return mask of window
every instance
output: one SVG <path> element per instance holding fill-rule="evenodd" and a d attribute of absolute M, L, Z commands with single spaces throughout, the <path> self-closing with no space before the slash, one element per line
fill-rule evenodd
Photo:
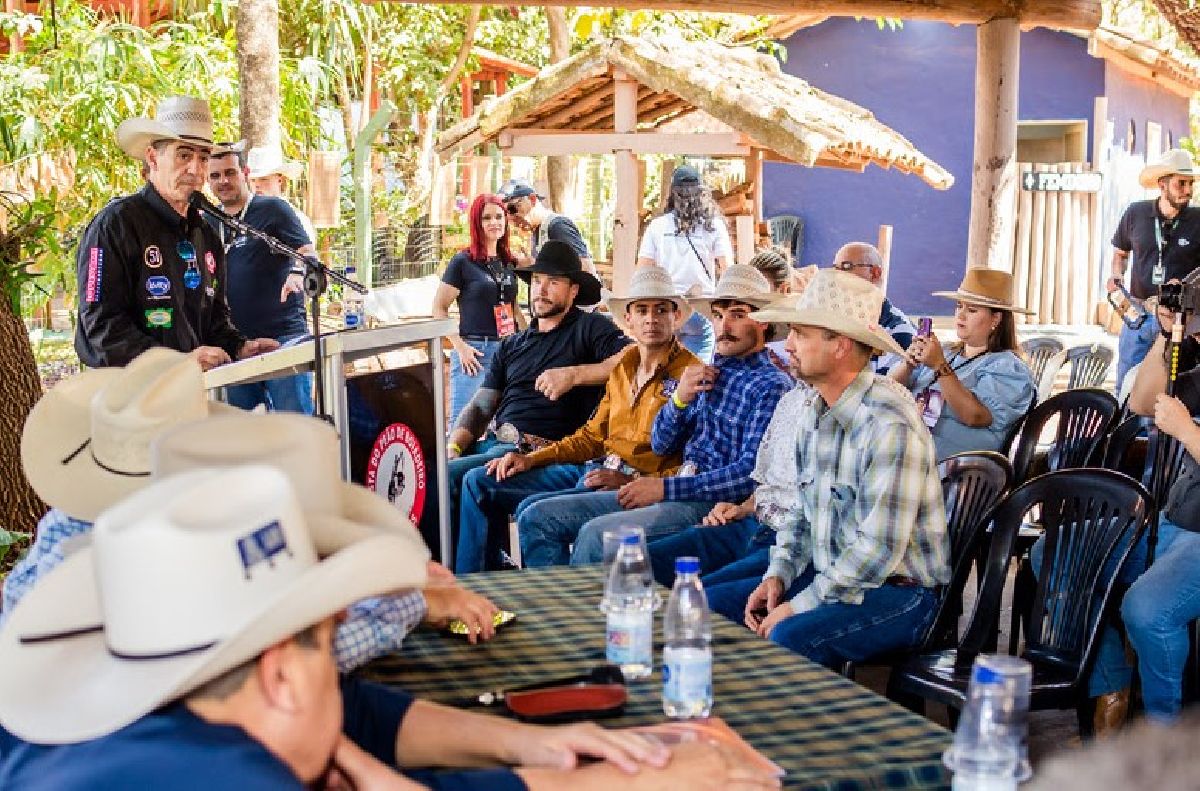
<path fill-rule="evenodd" d="M 1049 120 L 1045 121 L 1023 121 L 1018 123 L 1017 160 L 1021 162 L 1050 164 L 1068 162 L 1086 163 L 1089 159 L 1087 146 L 1088 122 L 1084 120 Z"/>

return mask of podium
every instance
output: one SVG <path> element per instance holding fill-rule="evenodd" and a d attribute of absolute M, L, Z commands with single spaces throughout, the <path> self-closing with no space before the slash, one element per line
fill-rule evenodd
<path fill-rule="evenodd" d="M 326 403 L 339 438 L 342 478 L 365 485 L 390 501 L 419 528 L 436 559 L 452 566 L 452 555 L 446 465 L 442 338 L 458 330 L 454 319 L 419 319 L 368 329 L 343 331 L 322 335 Z M 205 386 L 221 397 L 223 388 L 314 370 L 313 344 L 310 340 L 216 368 L 205 374 Z M 403 350 L 411 360 L 394 368 L 347 375 L 347 366 L 361 360 Z"/>

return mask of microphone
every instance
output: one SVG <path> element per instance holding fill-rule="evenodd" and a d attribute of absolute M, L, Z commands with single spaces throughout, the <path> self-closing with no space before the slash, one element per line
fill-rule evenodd
<path fill-rule="evenodd" d="M 189 205 L 200 211 L 208 214 L 220 223 L 240 233 L 256 236 L 262 232 L 254 233 L 257 229 L 251 229 L 239 218 L 225 212 L 209 201 L 201 190 L 196 190 L 191 193 L 188 201 Z"/>

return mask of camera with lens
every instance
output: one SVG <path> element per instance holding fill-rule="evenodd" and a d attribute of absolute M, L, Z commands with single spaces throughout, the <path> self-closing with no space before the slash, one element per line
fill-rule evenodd
<path fill-rule="evenodd" d="M 1160 289 L 1159 305 L 1175 313 L 1196 314 L 1200 312 L 1200 272 L 1194 271 L 1184 278 L 1183 282 L 1163 284 Z"/>

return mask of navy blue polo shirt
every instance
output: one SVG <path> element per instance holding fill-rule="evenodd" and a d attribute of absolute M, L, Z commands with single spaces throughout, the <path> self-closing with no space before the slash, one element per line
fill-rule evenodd
<path fill-rule="evenodd" d="M 459 309 L 459 335 L 499 338 L 495 315 L 495 307 L 503 303 L 513 306 L 514 315 L 518 288 L 513 266 L 507 266 L 498 257 L 481 262 L 471 259 L 468 251 L 460 251 L 450 260 L 442 277 L 442 281 L 458 290 L 457 302 Z"/>
<path fill-rule="evenodd" d="M 239 727 L 205 722 L 179 702 L 160 709 L 107 736 L 90 741 L 68 745 L 34 745 L 18 740 L 0 728 L 0 788 L 33 791 L 116 791 L 120 789 L 170 789 L 174 791 L 211 791 L 215 789 L 307 789 L 284 762 Z M 345 735 L 381 762 L 395 767 L 396 734 L 414 699 L 405 692 L 373 683 L 344 677 L 342 684 Z M 527 791 L 524 782 L 509 769 L 452 772 L 410 771 L 404 774 L 436 791 Z"/>
<path fill-rule="evenodd" d="M 1131 202 L 1120 220 L 1111 242 L 1115 248 L 1130 253 L 1126 281 L 1132 295 L 1142 300 L 1158 293 L 1158 286 L 1152 282 L 1153 270 L 1159 258 L 1159 240 L 1162 239 L 1162 255 L 1165 272 L 1164 282 L 1173 279 L 1182 279 L 1200 264 L 1200 208 L 1187 206 L 1171 221 L 1164 220 L 1158 212 L 1157 200 Z M 1156 234 L 1155 225 L 1160 229 Z"/>
<path fill-rule="evenodd" d="M 592 364 L 604 361 L 632 342 L 609 318 L 601 314 L 586 313 L 572 306 L 557 327 L 549 332 L 538 331 L 536 321 L 527 329 L 503 339 L 486 373 L 482 387 L 499 391 L 502 396 L 495 417 L 496 424 L 512 423 L 522 432 L 555 441 L 575 431 L 588 419 L 598 405 L 604 391 L 603 385 L 575 387 L 556 401 L 549 400 L 533 386 L 537 378 L 546 369 Z"/>
<path fill-rule="evenodd" d="M 285 255 L 274 253 L 261 241 L 247 235 L 238 234 L 208 218 L 220 236 L 225 249 L 228 273 L 227 298 L 234 324 L 247 337 L 284 339 L 304 334 L 307 330 L 304 297 L 298 293 L 290 294 L 285 302 L 280 302 L 279 296 L 283 285 L 293 267 L 294 260 Z M 255 195 L 251 198 L 241 216 L 245 223 L 278 239 L 293 249 L 312 244 L 294 208 L 282 198 Z"/>

